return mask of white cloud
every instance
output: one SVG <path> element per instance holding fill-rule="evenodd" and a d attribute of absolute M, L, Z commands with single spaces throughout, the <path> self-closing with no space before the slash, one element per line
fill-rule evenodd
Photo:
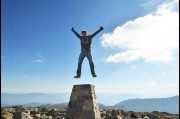
<path fill-rule="evenodd" d="M 151 80 L 150 83 L 151 86 L 156 86 L 157 84 L 155 81 Z"/>
<path fill-rule="evenodd" d="M 143 75 L 147 75 L 147 73 L 143 71 L 142 73 Z"/>
<path fill-rule="evenodd" d="M 162 71 L 161 74 L 165 76 L 168 75 L 166 72 Z"/>
<path fill-rule="evenodd" d="M 173 9 L 179 4 L 179 0 L 174 0 L 174 1 L 167 3 L 161 4 L 157 9 L 155 13 L 151 13 L 146 15 L 142 17 L 137 18 L 132 21 L 129 21 L 122 25 L 123 26 L 118 26 L 112 33 L 108 33 L 104 34 L 101 38 L 101 43 L 104 48 L 108 48 L 109 47 L 113 48 L 117 48 L 125 50 L 124 52 L 120 52 L 113 55 L 108 56 L 108 57 L 105 62 L 112 62 L 116 63 L 121 62 L 129 62 L 140 59 L 145 59 L 143 60 L 153 62 L 162 61 L 166 62 L 174 60 L 173 59 L 172 54 L 173 50 L 179 47 L 179 12 Z"/>
<path fill-rule="evenodd" d="M 35 62 L 42 63 L 45 61 L 42 59 L 36 59 Z"/>
<path fill-rule="evenodd" d="M 37 54 L 36 58 L 37 56 L 37 58 L 31 60 L 31 62 L 42 63 L 46 60 L 45 59 L 41 54 Z"/>

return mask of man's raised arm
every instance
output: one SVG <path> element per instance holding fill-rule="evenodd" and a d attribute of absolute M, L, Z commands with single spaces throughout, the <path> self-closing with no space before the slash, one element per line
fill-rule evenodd
<path fill-rule="evenodd" d="M 81 37 L 74 29 L 74 27 L 71 28 L 73 29 L 71 29 L 78 38 L 81 39 Z"/>
<path fill-rule="evenodd" d="M 101 31 L 105 29 L 101 26 L 100 25 L 100 29 L 96 31 L 96 32 L 91 35 L 92 38 L 96 35 Z"/>

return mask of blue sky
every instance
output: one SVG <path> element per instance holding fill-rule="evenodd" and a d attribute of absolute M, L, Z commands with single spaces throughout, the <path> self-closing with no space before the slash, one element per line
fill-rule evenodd
<path fill-rule="evenodd" d="M 110 0 L 93 0 L 89 1 L 79 0 L 75 1 L 71 0 L 2 0 L 1 25 L 1 51 L 1 86 L 2 92 L 11 93 L 54 93 L 71 92 L 73 85 L 78 84 L 94 84 L 97 93 L 109 93 L 122 95 L 128 95 L 128 98 L 139 96 L 140 97 L 161 97 L 179 95 L 179 21 L 179 0 Z M 93 38 L 92 49 L 93 60 L 95 65 L 95 70 L 98 77 L 93 79 L 91 75 L 88 61 L 85 59 L 83 63 L 81 80 L 72 78 L 76 74 L 77 62 L 80 51 L 80 43 L 78 39 L 71 30 L 73 26 L 78 33 L 85 29 L 91 34 L 98 30 L 100 26 L 104 27 L 103 31 Z"/>

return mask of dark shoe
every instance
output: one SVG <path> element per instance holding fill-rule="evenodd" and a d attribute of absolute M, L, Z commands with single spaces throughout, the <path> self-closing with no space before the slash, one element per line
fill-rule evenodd
<path fill-rule="evenodd" d="M 77 75 L 75 76 L 73 77 L 75 78 L 79 78 L 81 77 Z"/>
<path fill-rule="evenodd" d="M 96 74 L 92 75 L 93 77 L 94 78 L 98 76 L 94 75 Z"/>

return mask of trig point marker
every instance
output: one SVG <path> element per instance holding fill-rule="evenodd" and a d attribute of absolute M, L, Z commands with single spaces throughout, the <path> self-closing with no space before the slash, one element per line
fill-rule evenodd
<path fill-rule="evenodd" d="M 99 108 L 98 101 L 97 103 L 94 85 L 88 84 L 82 84 L 80 85 L 74 85 L 72 91 L 70 99 L 68 106 L 68 108 L 65 119 L 101 119 Z"/>

